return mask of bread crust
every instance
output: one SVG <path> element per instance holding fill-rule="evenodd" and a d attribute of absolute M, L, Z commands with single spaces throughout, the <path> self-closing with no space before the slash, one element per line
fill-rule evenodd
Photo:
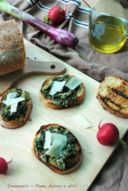
<path fill-rule="evenodd" d="M 78 105 L 84 101 L 85 97 L 85 88 L 83 83 L 80 84 L 82 85 L 80 85 L 82 89 L 82 93 L 81 94 L 77 96 L 77 102 L 75 102 L 72 100 L 68 103 L 68 107 L 66 108 L 71 107 Z M 40 88 L 40 98 L 43 103 L 48 107 L 52 108 L 53 109 L 60 109 L 65 108 L 65 106 L 61 106 L 53 104 L 52 101 L 52 100 L 45 98 Z M 56 78 L 55 77 L 51 77 L 49 78 L 45 81 L 44 82 L 41 87 L 41 88 L 49 82 L 49 80 Z M 69 75 L 72 77 L 73 77 L 73 75 Z M 57 77 L 59 76 L 55 76 Z"/>
<path fill-rule="evenodd" d="M 79 152 L 77 154 L 75 158 L 76 162 L 74 166 L 66 170 L 64 170 L 62 171 L 57 168 L 51 164 L 49 163 L 44 163 L 40 158 L 40 153 L 37 153 L 35 150 L 35 142 L 37 137 L 40 133 L 41 130 L 51 128 L 49 127 L 56 126 L 60 126 L 65 129 L 66 129 L 66 128 L 58 124 L 54 123 L 55 124 L 50 124 L 41 126 L 41 128 L 39 130 L 35 135 L 33 142 L 32 150 L 36 158 L 41 161 L 41 162 L 47 166 L 53 171 L 57 173 L 62 175 L 65 174 L 70 173 L 76 170 L 80 165 L 83 159 L 83 152 L 81 146 L 78 141 L 78 139 L 76 143 L 79 148 Z M 70 133 L 73 135 L 71 132 Z"/>
<path fill-rule="evenodd" d="M 113 107 L 109 107 L 111 106 L 107 104 L 108 103 L 104 101 L 104 98 L 101 94 L 100 89 L 109 78 L 110 77 L 115 79 L 118 80 L 116 81 L 121 80 L 122 84 L 121 85 L 123 84 L 125 87 L 125 84 L 128 84 L 128 81 L 116 76 L 109 76 L 105 78 L 100 84 L 98 88 L 98 90 L 97 97 L 100 103 L 104 109 L 113 114 L 119 117 L 124 118 L 128 118 L 128 112 L 125 113 L 125 112 L 122 113 L 120 108 L 120 110 Z M 113 100 L 116 100 L 116 97 L 115 99 L 113 95 Z M 126 99 L 127 103 L 128 101 L 127 102 L 128 99 Z M 122 103 L 118 103 L 119 105 Z M 117 88 L 119 88 L 118 85 Z M 116 87 L 115 88 L 116 90 Z"/>
<path fill-rule="evenodd" d="M 22 35 L 15 20 L 10 20 L 8 21 L 4 21 L 0 22 L 0 36 L 1 34 L 0 41 L 0 76 L 13 72 L 17 70 L 23 69 L 25 66 L 26 57 L 25 48 Z"/>
<path fill-rule="evenodd" d="M 24 117 L 21 117 L 17 120 L 6 121 L 2 119 L 1 112 L 0 112 L 0 116 L 1 126 L 2 126 L 9 129 L 13 129 L 18 128 L 24 125 L 27 121 L 30 115 L 32 107 L 32 101 L 30 97 L 28 101 L 27 100 L 27 105 L 28 105 L 26 113 Z M 8 90 L 6 91 L 5 91 L 2 97 L 0 104 L 0 111 L 1 109 L 2 105 L 2 101 L 7 94 L 8 93 L 12 90 Z"/>

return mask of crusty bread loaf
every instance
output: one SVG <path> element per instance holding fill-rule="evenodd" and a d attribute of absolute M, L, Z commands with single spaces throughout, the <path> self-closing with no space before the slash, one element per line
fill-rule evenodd
<path fill-rule="evenodd" d="M 12 20 L 8 21 L 1 21 L 0 24 L 0 76 L 1 76 L 8 73 L 21 69 L 25 67 L 25 49 L 23 40 L 22 35 L 15 20 Z"/>
<path fill-rule="evenodd" d="M 37 137 L 39 137 L 39 136 L 43 130 L 47 130 L 54 127 L 56 130 L 58 126 L 62 128 L 67 131 L 67 129 L 62 126 L 58 124 L 49 124 L 47 125 L 41 126 L 41 127 L 37 133 L 36 132 L 35 137 L 33 141 L 33 149 L 32 149 L 34 154 L 38 160 L 39 160 L 47 166 L 53 171 L 59 174 L 66 174 L 71 172 L 77 169 L 80 165 L 82 161 L 83 157 L 83 152 L 81 146 L 76 138 L 75 137 L 75 142 L 76 154 L 74 154 L 70 159 L 70 157 L 65 160 L 66 167 L 65 170 L 60 170 L 55 162 L 50 162 L 50 159 L 46 162 L 44 162 L 41 158 L 41 153 L 37 151 L 35 144 Z M 70 131 L 69 130 L 70 134 L 74 136 Z M 42 146 L 43 148 L 43 145 Z M 49 158 L 48 156 L 47 157 Z"/>
<path fill-rule="evenodd" d="M 13 129 L 18 128 L 24 125 L 27 121 L 30 115 L 32 107 L 32 101 L 30 97 L 29 98 L 26 102 L 27 102 L 27 109 L 25 115 L 26 116 L 22 116 L 20 117 L 16 120 L 4 120 L 2 117 L 1 112 L 2 106 L 2 102 L 5 97 L 12 89 L 9 89 L 11 90 L 7 90 L 6 93 L 5 91 L 0 102 L 0 122 L 1 126 L 5 127 L 6 128 Z"/>
<path fill-rule="evenodd" d="M 104 81 L 102 81 L 100 85 L 99 85 L 97 97 L 99 101 L 103 107 L 103 108 L 119 117 L 124 118 L 128 118 L 128 81 L 125 80 L 121 78 L 113 76 L 107 76 Z"/>
<path fill-rule="evenodd" d="M 61 77 L 59 76 L 55 76 L 53 77 L 48 78 L 45 82 L 44 80 L 44 84 L 43 82 L 40 92 L 40 98 L 44 103 L 45 105 L 53 109 L 58 109 L 72 107 L 76 105 L 78 105 L 84 101 L 85 95 L 85 88 L 83 83 L 81 83 L 77 91 L 77 95 L 76 98 L 78 99 L 74 100 L 72 99 L 65 105 L 58 105 L 54 103 L 53 102 L 53 98 L 50 99 L 50 98 L 45 97 L 43 92 L 42 91 L 42 87 L 43 87 L 49 83 L 51 81 L 58 77 Z M 73 77 L 73 75 L 68 75 L 71 77 Z"/>

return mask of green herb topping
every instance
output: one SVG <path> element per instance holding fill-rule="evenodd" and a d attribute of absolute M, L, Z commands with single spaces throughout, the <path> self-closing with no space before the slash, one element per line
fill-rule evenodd
<path fill-rule="evenodd" d="M 75 146 L 76 140 L 75 136 L 72 135 L 68 130 L 61 127 L 60 126 L 56 127 L 53 126 L 47 129 L 43 129 L 37 137 L 35 143 L 35 150 L 40 153 L 40 157 L 41 159 L 44 163 L 48 163 L 48 162 L 54 165 L 55 167 L 56 165 L 59 170 L 64 170 L 68 168 L 68 161 L 74 157 L 76 155 L 77 151 L 77 147 Z M 46 149 L 44 148 L 46 136 L 46 131 L 49 131 L 52 135 L 52 133 L 55 134 L 55 133 L 63 135 L 66 139 L 67 140 L 66 143 L 57 155 L 56 157 L 55 153 L 55 148 L 51 155 L 47 154 L 49 149 L 48 148 Z M 56 149 L 58 150 L 57 147 Z"/>

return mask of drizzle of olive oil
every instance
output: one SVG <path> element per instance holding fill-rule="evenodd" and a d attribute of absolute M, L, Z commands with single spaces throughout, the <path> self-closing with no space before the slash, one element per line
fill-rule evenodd
<path fill-rule="evenodd" d="M 105 15 L 100 15 L 92 25 L 90 25 L 89 39 L 92 46 L 94 48 L 98 51 L 104 53 L 112 53 L 117 51 L 121 49 L 124 45 L 126 41 L 127 27 L 127 25 L 124 19 L 121 19 L 116 17 Z"/>

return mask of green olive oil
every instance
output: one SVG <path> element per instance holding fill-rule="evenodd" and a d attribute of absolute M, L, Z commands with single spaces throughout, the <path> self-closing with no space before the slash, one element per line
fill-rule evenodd
<path fill-rule="evenodd" d="M 89 39 L 91 44 L 93 48 L 100 52 L 105 53 L 112 53 L 117 51 L 121 49 L 124 45 L 126 41 L 127 27 L 126 21 L 117 17 L 105 15 L 101 15 L 96 19 L 95 23 L 91 24 L 90 25 Z"/>

